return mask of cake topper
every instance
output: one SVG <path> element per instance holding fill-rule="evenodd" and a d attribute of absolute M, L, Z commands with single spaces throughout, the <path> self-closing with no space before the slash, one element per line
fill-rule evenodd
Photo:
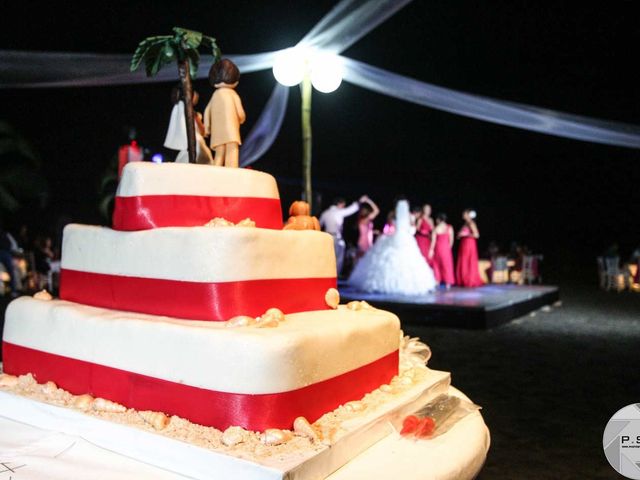
<path fill-rule="evenodd" d="M 230 59 L 222 59 L 212 65 L 209 74 L 209 81 L 215 90 L 204 112 L 204 119 L 206 135 L 210 135 L 210 148 L 215 151 L 214 164 L 218 166 L 239 167 L 240 126 L 246 119 L 240 98 L 235 90 L 239 81 L 240 73 L 237 66 Z"/>
<path fill-rule="evenodd" d="M 179 151 L 175 161 L 177 163 L 189 163 L 188 146 L 186 126 L 184 110 L 185 106 L 182 95 L 182 88 L 178 85 L 172 89 L 171 100 L 174 106 L 171 113 L 169 125 L 164 143 L 164 147 Z M 196 163 L 201 164 L 213 164 L 213 157 L 203 137 L 205 132 L 204 125 L 202 121 L 202 114 L 194 110 L 194 118 L 196 126 L 195 136 L 196 138 Z M 199 100 L 198 92 L 194 90 L 192 94 L 192 101 L 194 109 Z"/>
<path fill-rule="evenodd" d="M 191 79 L 196 75 L 199 63 L 200 55 L 197 49 L 202 46 L 210 49 L 214 63 L 220 58 L 221 54 L 215 39 L 199 32 L 177 27 L 173 27 L 173 35 L 166 35 L 149 37 L 140 42 L 133 56 L 130 67 L 131 71 L 135 71 L 144 60 L 146 75 L 150 77 L 156 75 L 163 66 L 177 61 L 179 75 L 184 103 L 184 111 L 186 127 L 189 163 L 196 163 L 196 142 L 194 112 L 192 96 L 192 86 Z"/>

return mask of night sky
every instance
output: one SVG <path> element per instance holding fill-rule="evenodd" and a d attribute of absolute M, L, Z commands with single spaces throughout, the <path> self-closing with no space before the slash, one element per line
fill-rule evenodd
<path fill-rule="evenodd" d="M 580 142 L 490 124 L 402 102 L 344 83 L 334 94 L 313 93 L 314 185 L 327 204 L 336 194 L 353 199 L 366 192 L 387 212 L 397 194 L 407 195 L 413 202 L 431 202 L 435 211 L 446 211 L 457 228 L 463 207 L 477 209 L 481 251 L 491 239 L 506 247 L 511 240 L 519 240 L 545 255 L 547 279 L 553 280 L 576 268 L 595 272 L 595 256 L 614 240 L 620 244 L 624 256 L 640 242 L 640 151 Z M 598 2 L 599 8 L 582 3 L 521 0 L 506 2 L 415 1 L 343 53 L 350 57 L 393 71 L 453 89 L 594 117 L 640 124 L 640 92 L 636 73 L 640 41 L 636 1 Z M 216 37 L 224 53 L 253 53 L 293 46 L 336 2 L 235 1 L 205 2 L 49 2 L 5 2 L 0 27 L 0 48 L 11 49 L 119 53 L 132 53 L 140 40 L 148 36 L 169 33 L 172 26 L 191 28 Z M 37 217 L 52 226 L 60 213 L 76 221 L 97 223 L 103 221 L 97 212 L 97 183 L 118 146 L 126 140 L 124 125 L 136 125 L 140 143 L 154 151 L 161 151 L 171 108 L 169 94 L 172 84 L 71 89 L 0 90 L 0 119 L 8 120 L 33 142 L 43 158 L 52 196 L 46 214 Z M 254 167 L 277 176 L 286 203 L 298 194 L 301 168 L 300 96 L 294 87 L 281 134 L 272 149 Z M 246 135 L 266 101 L 275 81 L 270 71 L 243 75 L 239 88 L 248 118 L 242 134 Z M 196 82 L 203 109 L 212 91 L 205 79 Z"/>

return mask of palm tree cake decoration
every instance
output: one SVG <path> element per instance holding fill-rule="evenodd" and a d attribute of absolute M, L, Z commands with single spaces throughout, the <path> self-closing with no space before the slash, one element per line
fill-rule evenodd
<path fill-rule="evenodd" d="M 208 48 L 212 53 L 214 66 L 220 59 L 221 53 L 215 39 L 199 32 L 178 27 L 173 27 L 173 35 L 165 35 L 149 37 L 140 42 L 132 58 L 130 69 L 135 72 L 143 61 L 144 62 L 146 75 L 150 77 L 156 75 L 162 67 L 176 61 L 185 108 L 185 116 L 189 162 L 196 163 L 196 151 L 195 118 L 193 103 L 193 91 L 191 79 L 196 77 L 200 59 L 200 54 L 198 50 L 201 47 Z"/>

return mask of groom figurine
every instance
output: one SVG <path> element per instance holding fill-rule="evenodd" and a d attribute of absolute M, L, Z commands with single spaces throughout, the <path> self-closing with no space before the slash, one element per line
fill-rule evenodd
<path fill-rule="evenodd" d="M 355 201 L 347 207 L 344 198 L 336 198 L 331 206 L 321 214 L 319 221 L 322 229 L 333 236 L 336 259 L 337 275 L 339 276 L 342 270 L 346 245 L 342 237 L 342 233 L 344 218 L 355 214 L 359 209 L 359 202 Z M 359 199 L 360 203 L 365 201 L 367 197 L 364 195 Z"/>

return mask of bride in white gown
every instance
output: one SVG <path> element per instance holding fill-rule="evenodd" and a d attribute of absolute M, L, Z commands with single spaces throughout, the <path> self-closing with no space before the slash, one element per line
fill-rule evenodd
<path fill-rule="evenodd" d="M 349 277 L 348 285 L 360 291 L 392 294 L 415 295 L 424 294 L 435 289 L 437 284 L 433 272 L 425 260 L 419 249 L 411 228 L 409 205 L 406 200 L 400 200 L 396 206 L 395 232 L 390 235 L 382 235 L 358 262 Z"/>

